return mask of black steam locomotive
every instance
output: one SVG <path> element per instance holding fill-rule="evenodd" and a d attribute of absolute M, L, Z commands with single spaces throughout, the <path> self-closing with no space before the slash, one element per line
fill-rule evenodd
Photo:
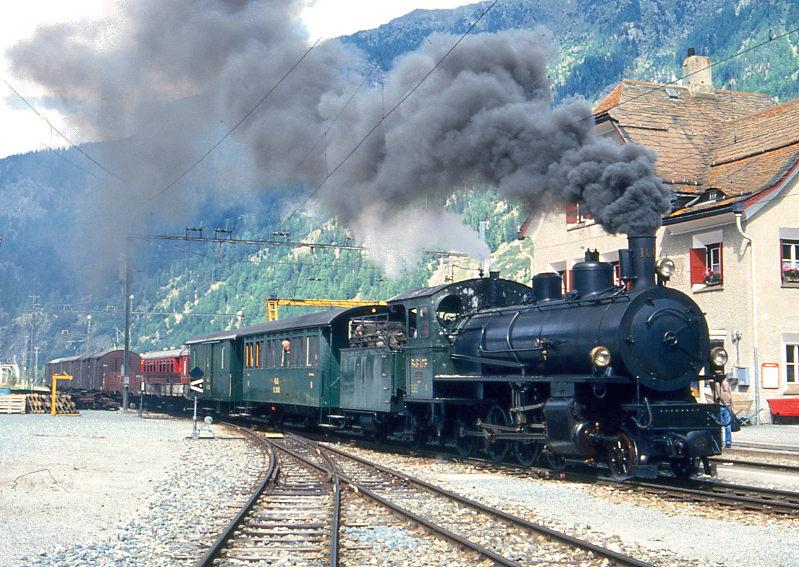
<path fill-rule="evenodd" d="M 614 285 L 613 267 L 592 254 L 573 268 L 574 289 L 563 295 L 560 276 L 551 272 L 535 275 L 532 287 L 499 278 L 499 274 L 413 291 L 388 300 L 386 305 L 334 310 L 260 324 L 234 331 L 217 333 L 189 341 L 192 366 L 199 366 L 205 376 L 203 397 L 206 405 L 260 414 L 278 422 L 289 421 L 326 429 L 357 431 L 375 438 L 393 435 L 416 443 L 453 444 L 463 456 L 482 448 L 491 459 L 502 460 L 512 451 L 520 462 L 529 466 L 541 455 L 553 468 L 563 467 L 567 458 L 606 462 L 616 477 L 656 475 L 658 463 L 668 462 L 677 475 L 693 474 L 698 459 L 721 453 L 719 405 L 696 403 L 690 393 L 691 382 L 704 378 L 723 379 L 726 354 L 722 349 L 710 350 L 707 323 L 698 306 L 686 294 L 664 287 L 675 266 L 668 258 L 655 262 L 654 236 L 630 236 L 628 249 L 620 251 L 621 285 Z"/>

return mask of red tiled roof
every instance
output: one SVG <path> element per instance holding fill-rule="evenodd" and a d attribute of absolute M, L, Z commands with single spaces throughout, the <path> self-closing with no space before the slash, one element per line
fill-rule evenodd
<path fill-rule="evenodd" d="M 773 104 L 767 95 L 756 93 L 742 93 L 730 91 L 717 91 L 713 94 L 693 94 L 685 87 L 629 80 L 623 80 L 595 109 L 596 115 L 607 114 L 612 118 L 630 141 L 644 145 L 656 151 L 658 157 L 657 168 L 662 178 L 672 180 L 693 180 L 701 183 L 692 190 L 701 193 L 704 189 L 701 182 L 710 165 L 714 143 L 720 126 L 727 122 L 745 117 L 769 107 Z M 673 98 L 666 92 L 667 88 L 677 95 Z"/>
<path fill-rule="evenodd" d="M 745 195 L 750 196 L 773 186 L 799 161 L 799 99 L 777 106 L 766 94 L 719 90 L 705 94 L 692 92 L 686 87 L 644 82 L 624 79 L 594 109 L 596 117 L 610 117 L 628 140 L 644 145 L 655 151 L 658 157 L 656 166 L 662 178 L 677 182 L 681 193 L 702 193 L 711 188 L 717 188 L 730 198 L 698 204 L 672 213 L 670 217 L 679 217 L 691 212 L 721 208 Z"/>

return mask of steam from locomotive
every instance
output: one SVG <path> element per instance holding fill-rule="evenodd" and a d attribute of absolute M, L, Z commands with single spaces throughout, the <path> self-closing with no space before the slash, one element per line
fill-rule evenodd
<path fill-rule="evenodd" d="M 443 233 L 439 214 L 412 215 L 422 197 L 483 185 L 495 188 L 530 212 L 581 201 L 608 232 L 652 233 L 669 205 L 668 193 L 654 171 L 654 155 L 644 148 L 601 140 L 594 134 L 591 107 L 579 100 L 553 105 L 546 69 L 556 54 L 549 33 L 541 29 L 471 34 L 447 57 L 443 57 L 457 38 L 439 33 L 428 37 L 417 50 L 398 59 L 391 70 L 378 78 L 360 50 L 333 39 L 313 49 L 258 110 L 235 131 L 234 138 L 248 150 L 255 176 L 270 186 L 317 186 L 340 162 L 344 165 L 322 185 L 317 202 L 353 229 L 358 240 L 377 249 L 376 260 L 391 257 L 407 263 L 421 248 L 446 245 L 480 256 L 488 252 L 474 233 L 460 229 Z M 125 6 L 121 22 L 46 26 L 10 52 L 15 75 L 40 83 L 85 136 L 115 141 L 102 157 L 123 180 L 113 186 L 104 178 L 87 211 L 93 222 L 99 217 L 91 212 L 103 208 L 109 237 L 132 212 L 150 213 L 156 194 L 160 210 L 188 210 L 179 191 L 157 192 L 207 148 L 210 141 L 236 124 L 309 47 L 300 19 L 301 0 L 204 1 L 201 10 L 192 0 L 149 0 Z M 231 182 L 227 173 L 241 170 L 241 163 L 223 151 L 214 155 L 212 183 L 199 184 L 206 197 L 224 189 L 228 202 L 232 192 L 250 184 L 238 173 Z M 385 242 L 380 227 L 401 218 L 414 218 L 414 231 L 426 238 Z M 437 70 L 348 157 L 355 145 L 438 64 Z M 195 192 L 191 203 L 203 201 Z M 391 254 L 379 249 L 394 246 Z"/>

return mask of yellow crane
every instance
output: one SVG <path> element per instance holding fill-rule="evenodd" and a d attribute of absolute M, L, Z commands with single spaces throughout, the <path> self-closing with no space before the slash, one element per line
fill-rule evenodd
<path fill-rule="evenodd" d="M 347 300 L 323 299 L 304 299 L 282 298 L 268 298 L 266 301 L 266 311 L 267 321 L 276 321 L 279 317 L 278 306 L 285 306 L 327 307 L 345 307 L 368 306 L 383 306 L 388 304 L 383 301 Z"/>

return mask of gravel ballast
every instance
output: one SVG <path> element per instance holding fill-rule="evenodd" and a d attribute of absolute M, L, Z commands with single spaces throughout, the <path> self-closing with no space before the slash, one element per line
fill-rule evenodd
<path fill-rule="evenodd" d="M 375 452 L 347 446 L 344 450 L 425 480 L 500 509 L 609 548 L 660 565 L 692 564 L 701 565 L 791 565 L 797 562 L 795 541 L 799 541 L 799 521 L 757 516 L 754 521 L 741 522 L 742 512 L 730 512 L 729 508 L 716 507 L 715 519 L 696 509 L 702 505 L 666 501 L 652 498 L 618 494 L 615 490 L 566 482 L 519 478 L 499 473 L 476 472 L 470 465 Z"/>
<path fill-rule="evenodd" d="M 0 565 L 90 564 L 95 565 L 174 565 L 195 563 L 218 530 L 236 511 L 262 470 L 263 458 L 257 447 L 242 439 L 190 440 L 191 422 L 186 420 L 140 419 L 133 413 L 84 411 L 80 417 L 54 417 L 46 415 L 0 416 L 0 514 L 4 524 L 0 534 Z M 239 437 L 235 431 L 215 424 L 216 436 Z"/>

